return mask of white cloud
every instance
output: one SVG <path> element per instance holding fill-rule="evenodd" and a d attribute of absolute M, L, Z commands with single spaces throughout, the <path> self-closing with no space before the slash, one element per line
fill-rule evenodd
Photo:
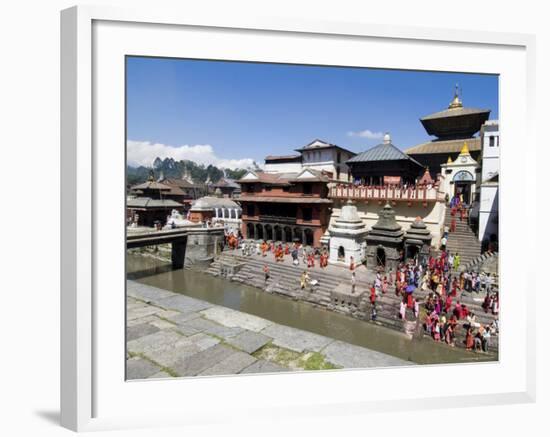
<path fill-rule="evenodd" d="M 374 132 L 368 129 L 363 130 L 355 132 L 356 131 L 350 131 L 346 134 L 351 137 L 357 137 L 371 139 L 382 139 L 384 135 L 382 132 Z"/>
<path fill-rule="evenodd" d="M 141 141 L 127 140 L 127 164 L 133 166 L 151 166 L 156 157 L 160 157 L 161 159 L 172 158 L 177 161 L 182 160 L 190 160 L 196 162 L 197 164 L 214 165 L 218 167 L 231 169 L 242 168 L 246 168 L 252 166 L 254 160 L 250 158 L 232 159 L 225 159 L 218 157 L 215 153 L 214 148 L 210 145 L 188 145 L 174 146 L 158 143 L 152 143 L 148 141 Z"/>

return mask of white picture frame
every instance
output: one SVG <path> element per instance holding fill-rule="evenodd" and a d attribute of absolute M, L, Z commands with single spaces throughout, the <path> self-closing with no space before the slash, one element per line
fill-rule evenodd
<path fill-rule="evenodd" d="M 254 410 L 254 420 L 301 415 L 356 414 L 377 411 L 429 408 L 437 398 L 448 407 L 531 402 L 535 399 L 535 335 L 535 313 L 528 300 L 534 300 L 535 280 L 520 282 L 511 266 L 519 266 L 529 279 L 533 268 L 520 258 L 519 249 L 532 250 L 533 241 L 523 242 L 518 234 L 511 232 L 515 222 L 505 214 L 510 207 L 531 208 L 535 218 L 534 167 L 528 167 L 525 155 L 536 161 L 536 148 L 533 136 L 535 36 L 515 34 L 334 22 L 298 21 L 264 17 L 230 20 L 214 14 L 203 16 L 188 10 L 131 10 L 106 7 L 78 6 L 61 12 L 61 254 L 61 425 L 77 431 L 136 427 L 220 423 L 244 419 Z M 502 297 L 502 343 L 499 363 L 454 366 L 457 372 L 468 372 L 468 367 L 477 366 L 473 381 L 487 381 L 479 386 L 427 391 L 405 383 L 395 387 L 391 380 L 417 378 L 444 371 L 445 366 L 419 366 L 397 369 L 350 370 L 296 374 L 183 379 L 132 383 L 119 378 L 124 359 L 124 331 L 124 276 L 120 274 L 120 258 L 115 252 L 122 249 L 124 221 L 108 213 L 122 207 L 123 189 L 107 192 L 107 185 L 116 186 L 125 173 L 120 158 L 124 152 L 121 85 L 125 81 L 120 69 L 121 54 L 182 57 L 185 49 L 188 57 L 220 58 L 219 50 L 228 50 L 223 59 L 299 62 L 332 65 L 359 65 L 392 68 L 421 68 L 414 51 L 437 54 L 422 61 L 422 69 L 500 73 L 500 108 L 503 144 L 501 180 L 501 235 L 506 236 L 501 243 Z M 198 395 L 193 402 L 169 406 L 157 401 L 159 393 L 169 402 L 182 390 Z M 352 49 L 365 47 L 377 54 L 375 61 L 353 60 Z M 506 144 L 522 142 L 521 155 L 506 154 Z M 225 392 L 237 393 L 232 408 L 222 409 Z M 362 383 L 369 384 L 369 392 L 346 389 Z M 195 38 L 192 50 L 180 43 L 186 38 Z M 250 399 L 259 389 L 270 394 L 265 398 Z M 505 290 L 514 290 L 514 312 Z M 106 306 L 106 284 L 109 284 L 112 305 Z M 200 395 L 216 393 L 219 403 Z M 115 158 L 106 160 L 106 143 Z M 142 409 L 135 399 L 150 403 Z M 261 50 L 269 42 L 270 51 Z"/>

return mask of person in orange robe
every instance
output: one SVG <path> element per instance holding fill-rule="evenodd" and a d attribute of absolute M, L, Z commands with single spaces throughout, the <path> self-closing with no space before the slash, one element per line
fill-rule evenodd
<path fill-rule="evenodd" d="M 472 350 L 472 349 L 474 345 L 474 337 L 473 337 L 471 328 L 469 327 L 466 334 L 466 339 L 465 341 L 467 350 Z"/>

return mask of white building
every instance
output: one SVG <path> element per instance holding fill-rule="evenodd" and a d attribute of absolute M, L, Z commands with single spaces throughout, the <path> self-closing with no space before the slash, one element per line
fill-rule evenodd
<path fill-rule="evenodd" d="M 485 181 L 489 179 L 499 172 L 500 146 L 500 141 L 499 125 L 497 120 L 489 120 L 482 126 L 480 131 L 482 152 L 482 165 L 481 182 Z"/>
<path fill-rule="evenodd" d="M 498 200 L 499 178 L 500 139 L 499 126 L 498 121 L 492 120 L 485 123 L 482 127 L 481 131 L 482 153 L 482 165 L 479 204 L 479 222 L 478 237 L 480 241 L 495 239 L 498 235 Z"/>
<path fill-rule="evenodd" d="M 332 173 L 332 178 L 338 180 L 346 182 L 351 180 L 348 167 L 345 163 L 347 160 L 355 156 L 355 153 L 336 145 L 317 139 L 304 147 L 296 150 L 302 155 L 302 166 L 309 167 L 321 171 L 326 171 Z"/>
<path fill-rule="evenodd" d="M 453 198 L 456 195 L 461 195 L 465 204 L 470 204 L 476 199 L 476 185 L 479 185 L 479 165 L 470 155 L 467 142 L 464 142 L 461 152 L 453 162 L 450 157 L 447 163 L 441 165 L 441 172 L 443 176 L 441 186 L 441 191 L 448 195 L 449 199 Z"/>
<path fill-rule="evenodd" d="M 299 173 L 302 169 L 302 154 L 295 154 L 293 155 L 276 156 L 270 155 L 265 158 L 264 172 L 269 173 Z"/>

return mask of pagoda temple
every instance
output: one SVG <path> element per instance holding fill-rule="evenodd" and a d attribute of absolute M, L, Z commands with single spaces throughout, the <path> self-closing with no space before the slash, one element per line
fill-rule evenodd
<path fill-rule="evenodd" d="M 376 224 L 372 226 L 367 237 L 367 266 L 372 267 L 379 267 L 390 268 L 395 271 L 400 261 L 400 252 L 403 246 L 403 241 L 404 233 L 401 226 L 396 222 L 396 215 L 394 210 L 389 203 L 387 203 L 379 213 L 379 218 Z"/>
<path fill-rule="evenodd" d="M 402 152 L 399 148 L 393 145 L 389 133 L 386 133 L 382 143 L 367 150 L 357 155 L 346 161 L 346 164 L 350 169 L 354 181 L 370 186 L 414 184 L 416 180 L 423 170 L 423 166 L 415 159 Z"/>
<path fill-rule="evenodd" d="M 426 116 L 420 119 L 423 126 L 428 134 L 436 137 L 435 139 L 409 148 L 405 152 L 424 166 L 428 166 L 433 178 L 438 173 L 441 165 L 447 162 L 449 156 L 454 162 L 466 142 L 473 160 L 477 160 L 481 151 L 481 142 L 479 137 L 473 136 L 480 131 L 481 127 L 489 118 L 490 109 L 465 108 L 459 96 L 458 85 L 455 89 L 454 97 L 447 109 Z"/>

